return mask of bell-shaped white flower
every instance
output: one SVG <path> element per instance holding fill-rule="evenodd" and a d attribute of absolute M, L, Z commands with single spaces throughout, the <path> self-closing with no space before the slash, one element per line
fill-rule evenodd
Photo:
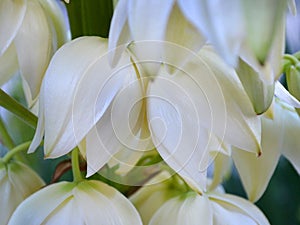
<path fill-rule="evenodd" d="M 43 186 L 45 185 L 44 181 L 30 168 L 24 164 L 16 161 L 11 161 L 7 163 L 2 162 L 0 158 L 0 191 L 1 195 L 0 200 L 0 206 L 1 208 L 0 213 L 1 223 L 7 224 L 9 219 L 14 211 L 21 202 L 26 198 L 33 193 L 37 191 Z"/>
<path fill-rule="evenodd" d="M 39 191 L 32 195 L 20 204 L 12 216 L 8 224 L 11 225 L 27 224 L 36 225 L 45 224 L 50 225 L 58 224 L 87 225 L 111 224 L 122 225 L 141 225 L 142 223 L 139 215 L 133 205 L 123 195 L 113 188 L 99 181 L 83 181 L 78 183 L 62 182 L 51 185 Z"/>
<path fill-rule="evenodd" d="M 37 1 L 33 0 L 21 1 L 4 0 L 6 1 L 1 1 L 0 8 L 2 18 L 0 24 L 0 73 L 0 80 L 2 84 L 7 80 L 8 76 L 12 76 L 16 73 L 18 68 L 23 79 L 23 84 L 26 98 L 30 107 L 38 96 L 42 79 L 52 56 L 57 49 L 64 43 L 70 39 L 70 33 L 67 19 L 64 14 L 63 7 L 60 2 L 56 1 L 44 0 Z"/>
<path fill-rule="evenodd" d="M 244 187 L 248 196 L 251 201 L 257 201 L 263 194 L 273 174 L 281 154 L 283 154 L 293 165 L 298 173 L 300 175 L 300 152 L 297 147 L 300 143 L 297 134 L 300 130 L 300 120 L 298 115 L 294 108 L 275 98 L 274 105 L 273 120 L 265 116 L 261 118 L 262 122 L 262 154 L 259 158 L 253 154 L 237 150 L 233 151 L 233 159 L 241 178 Z"/>
<path fill-rule="evenodd" d="M 212 136 L 224 139 L 229 143 L 242 149 L 258 153 L 260 152 L 260 121 L 253 109 L 250 101 L 233 69 L 227 66 L 217 54 L 210 48 L 205 48 L 197 55 L 170 43 L 167 47 L 174 53 L 187 56 L 191 59 L 181 68 L 171 75 L 165 69 L 164 63 L 156 75 L 150 76 L 143 74 L 142 62 L 134 61 L 130 54 L 130 50 L 123 53 L 122 57 L 117 66 L 111 67 L 109 62 L 110 52 L 107 52 L 107 40 L 95 37 L 82 37 L 71 42 L 62 47 L 54 56 L 50 64 L 44 79 L 41 92 L 38 128 L 29 152 L 34 151 L 41 141 L 45 133 L 44 145 L 46 157 L 57 157 L 66 154 L 85 139 L 88 176 L 94 174 L 116 153 L 125 148 L 140 153 L 156 148 L 167 164 L 183 176 L 193 178 L 205 189 L 206 167 L 201 164 L 205 163 L 206 151 L 212 141 Z M 160 43 L 139 42 L 132 43 L 132 47 L 142 49 L 145 45 L 154 48 L 162 47 Z M 165 64 L 173 65 L 172 59 L 165 58 Z"/>
<path fill-rule="evenodd" d="M 109 49 L 114 51 L 111 57 L 112 63 L 114 66 L 120 57 L 120 51 L 125 49 L 123 47 L 117 51 L 115 51 L 117 47 L 131 42 L 132 41 L 167 41 L 192 50 L 197 52 L 205 42 L 205 40 L 193 24 L 185 18 L 179 7 L 177 0 L 167 0 L 163 1 L 149 0 L 147 1 L 143 0 L 139 1 L 131 0 L 119 0 L 113 15 L 109 36 Z M 168 56 L 170 59 L 177 64 L 183 65 L 184 61 L 186 60 L 184 56 L 176 55 L 172 54 L 166 46 L 162 46 L 162 48 L 152 48 L 149 45 L 147 49 L 135 49 L 136 56 L 140 59 L 145 59 L 145 52 L 147 52 L 146 59 L 150 53 L 157 58 Z M 160 68 L 156 65 L 144 65 L 148 73 L 149 72 L 156 72 Z"/>
<path fill-rule="evenodd" d="M 251 224 L 267 225 L 269 222 L 260 210 L 252 203 L 242 198 L 227 194 L 222 191 L 219 191 L 204 193 L 187 188 L 187 184 L 179 184 L 174 177 L 167 176 L 165 171 L 154 178 L 131 197 L 131 200 L 134 204 L 139 212 L 145 225 L 164 224 L 179 224 L 177 225 L 186 224 L 209 224 L 213 225 L 228 224 Z"/>
<path fill-rule="evenodd" d="M 271 0 L 255 1 L 250 2 L 246 0 L 241 1 L 237 0 L 223 1 L 208 1 L 204 0 L 200 1 L 193 0 L 187 2 L 183 0 L 178 0 L 180 7 L 186 16 L 190 21 L 193 24 L 213 43 L 224 58 L 232 65 L 236 64 L 237 60 L 240 55 L 247 55 L 247 58 L 258 62 L 263 66 L 269 55 L 271 47 L 273 43 L 278 29 L 283 22 L 287 5 L 287 1 L 276 0 L 276 2 Z"/>

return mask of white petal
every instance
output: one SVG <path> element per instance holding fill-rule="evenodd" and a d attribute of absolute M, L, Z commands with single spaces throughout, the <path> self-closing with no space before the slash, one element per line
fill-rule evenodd
<path fill-rule="evenodd" d="M 165 224 L 180 225 L 184 224 L 195 225 L 202 224 L 211 225 L 213 224 L 212 215 L 212 210 L 208 199 L 204 195 L 204 197 L 195 194 L 188 197 L 180 196 L 172 199 L 168 201 L 162 206 L 160 208 L 154 215 L 150 221 L 148 225 L 158 225 Z"/>
<path fill-rule="evenodd" d="M 85 207 L 80 207 L 82 217 L 85 217 L 85 223 L 91 225 L 95 224 L 96 225 L 100 224 L 107 225 L 105 224 L 126 225 L 141 225 L 142 223 L 140 218 L 136 210 L 130 201 L 127 199 L 120 193 L 113 188 L 104 183 L 97 181 L 90 181 L 88 182 L 84 182 L 79 184 L 74 191 L 74 196 L 79 206 L 85 205 Z M 99 220 L 99 215 L 101 218 L 101 223 Z"/>
<path fill-rule="evenodd" d="M 278 30 L 282 22 L 286 8 L 286 4 L 287 0 L 256 0 L 251 2 L 247 1 L 242 1 L 243 8 L 242 10 L 244 17 L 245 25 L 247 32 L 246 39 L 246 43 L 249 47 L 254 56 L 260 64 L 264 64 L 268 57 L 273 43 L 275 39 Z M 261 23 L 262 20 L 265 23 Z"/>
<path fill-rule="evenodd" d="M 26 165 L 18 162 L 14 162 L 16 163 L 10 163 L 8 166 L 8 176 L 10 177 L 10 181 L 15 188 L 19 190 L 17 191 L 22 195 L 24 199 L 45 185 L 45 182 L 40 178 L 36 172 Z"/>
<path fill-rule="evenodd" d="M 127 61 L 114 71 L 109 66 L 107 56 L 107 45 L 105 40 L 97 37 L 83 37 L 67 44 L 58 51 L 53 58 L 47 71 L 43 84 L 44 100 L 40 102 L 43 104 L 45 116 L 45 148 L 46 156 L 51 157 L 57 157 L 66 154 L 79 143 L 83 138 L 102 116 L 120 87 L 124 78 L 128 72 Z"/>
<path fill-rule="evenodd" d="M 38 1 L 28 0 L 26 13 L 23 21 L 22 25 L 19 30 L 14 41 L 16 47 L 17 53 L 21 74 L 24 80 L 30 88 L 31 92 L 31 97 L 29 101 L 30 106 L 33 100 L 34 101 L 39 93 L 40 88 L 43 77 L 48 65 L 50 61 L 51 55 L 53 54 L 52 43 L 52 34 L 51 29 L 44 11 L 41 5 Z"/>
<path fill-rule="evenodd" d="M 298 15 L 297 14 L 297 12 L 296 1 L 294 0 L 288 0 L 288 7 L 290 11 L 293 15 L 294 16 Z"/>
<path fill-rule="evenodd" d="M 210 193 L 209 196 L 210 200 L 211 200 L 217 203 L 223 207 L 226 208 L 242 213 L 250 218 L 260 225 L 269 225 L 269 223 L 267 219 L 264 215 L 259 209 L 259 208 L 252 203 L 240 197 L 234 196 L 235 195 L 223 194 L 216 194 Z"/>
<path fill-rule="evenodd" d="M 145 40 L 163 40 L 165 29 L 167 25 L 169 16 L 173 6 L 173 0 L 156 1 L 156 0 L 143 1 L 130 0 L 128 3 L 128 15 L 129 25 L 134 41 Z"/>
<path fill-rule="evenodd" d="M 165 41 L 173 42 L 174 43 L 185 48 L 187 48 L 197 53 L 204 44 L 206 40 L 193 24 L 188 21 L 184 16 L 176 3 L 173 7 L 166 30 Z M 181 68 L 182 64 L 183 66 L 188 59 L 184 55 L 174 54 L 171 48 L 166 48 L 166 58 L 172 58 L 171 60 L 175 65 L 169 65 L 170 71 L 174 72 L 173 66 Z"/>
<path fill-rule="evenodd" d="M 45 0 L 41 1 L 40 1 L 46 14 L 47 14 L 48 18 L 52 23 L 54 27 L 55 31 L 56 41 L 57 48 L 61 47 L 64 43 L 71 40 L 71 33 L 70 29 L 69 24 L 66 7 L 65 4 L 59 1 Z"/>
<path fill-rule="evenodd" d="M 159 153 L 170 166 L 177 172 L 183 176 L 187 176 L 194 179 L 199 183 L 203 190 L 206 183 L 205 179 L 206 175 L 206 171 L 200 171 L 200 164 L 205 154 L 209 139 L 209 134 L 206 129 L 202 127 L 202 121 L 205 119 L 200 117 L 201 113 L 199 110 L 200 103 L 205 108 L 207 103 L 199 88 L 190 77 L 184 74 L 177 74 L 170 76 L 160 76 L 156 78 L 154 82 L 149 85 L 148 118 L 153 141 Z"/>
<path fill-rule="evenodd" d="M 164 41 L 168 22 L 170 14 L 172 10 L 174 4 L 174 0 L 155 1 L 157 0 L 142 1 L 130 0 L 128 3 L 128 17 L 129 27 L 134 41 Z M 145 45 L 143 48 L 139 47 L 132 47 L 130 44 L 129 48 L 137 60 L 146 61 L 143 63 L 143 67 L 147 75 L 155 75 L 159 69 L 160 65 L 160 59 L 164 49 L 156 48 L 152 48 L 151 45 Z M 152 63 L 152 58 L 154 59 Z"/>
<path fill-rule="evenodd" d="M 219 84 L 222 92 L 223 102 L 226 106 L 226 130 L 224 139 L 227 143 L 248 151 L 259 153 L 260 151 L 260 139 L 261 135 L 260 120 L 254 111 L 251 102 L 248 97 L 237 75 L 233 69 L 225 64 L 212 49 L 212 48 L 208 46 L 201 49 L 199 56 L 200 56 L 203 61 L 207 63 L 207 67 L 217 80 L 217 84 Z M 214 104 L 215 99 L 221 97 L 219 96 L 209 98 L 210 104 Z M 211 86 L 208 85 L 209 89 L 204 93 L 209 93 L 212 91 Z M 216 134 L 221 138 L 223 137 L 221 133 L 216 130 Z M 217 119 L 221 115 L 216 114 L 213 119 Z M 216 110 L 219 114 L 225 111 Z M 218 109 L 217 105 L 214 109 Z"/>
<path fill-rule="evenodd" d="M 79 211 L 80 205 L 76 204 L 73 196 L 72 196 L 68 198 L 59 206 L 53 212 L 49 213 L 49 216 L 43 221 L 43 225 L 61 224 L 65 224 L 80 225 L 84 224 L 84 218 L 80 216 Z"/>
<path fill-rule="evenodd" d="M 212 204 L 214 217 L 214 223 L 220 225 L 229 225 L 227 224 L 234 225 L 241 225 L 239 224 L 248 225 L 257 225 L 257 223 L 253 220 L 245 215 L 244 214 L 233 211 L 228 210 L 225 208 L 214 202 L 210 203 Z"/>
<path fill-rule="evenodd" d="M 111 53 L 110 54 L 110 63 L 114 66 L 117 64 L 122 54 L 126 47 L 125 43 L 126 44 L 131 40 L 131 36 L 128 23 L 128 6 L 127 8 L 128 1 L 126 0 L 119 0 L 116 8 L 115 8 L 113 16 L 110 27 L 109 34 L 108 48 Z M 121 46 L 118 48 L 116 47 Z"/>
<path fill-rule="evenodd" d="M 135 152 L 141 152 L 153 149 L 150 133 L 144 137 L 140 135 L 147 129 L 147 125 L 144 125 L 146 118 L 143 117 L 145 113 L 142 109 L 143 101 L 142 88 L 139 80 L 136 79 L 135 73 L 124 74 L 126 77 L 122 88 L 114 98 L 111 104 L 97 124 L 87 137 L 87 148 L 88 176 L 96 172 L 116 153 L 121 152 L 125 149 Z M 145 110 L 145 105 L 143 109 Z"/>
<path fill-rule="evenodd" d="M 275 96 L 277 97 L 291 106 L 295 107 L 296 108 L 300 108 L 300 102 L 287 91 L 282 84 L 278 81 L 276 81 L 275 86 Z"/>
<path fill-rule="evenodd" d="M 1 86 L 7 81 L 14 75 L 15 75 L 18 70 L 18 61 L 15 47 L 12 43 L 0 58 L 0 86 Z"/>
<path fill-rule="evenodd" d="M 279 139 L 281 145 L 277 146 L 282 153 L 292 164 L 298 173 L 300 175 L 300 150 L 299 152 L 300 141 L 297 135 L 300 129 L 300 121 L 299 117 L 294 108 L 291 107 L 277 100 L 276 104 L 276 108 L 273 129 L 278 129 L 278 123 L 282 123 L 282 131 L 281 135 L 276 138 Z"/>
<path fill-rule="evenodd" d="M 245 32 L 243 28 L 243 23 L 241 11 L 241 5 L 239 0 L 224 1 L 220 0 L 216 1 L 194 0 L 189 1 L 179 0 L 179 4 L 186 17 L 190 20 L 190 22 L 196 26 L 204 35 L 216 48 L 223 58 L 231 65 L 235 65 L 237 61 L 237 55 L 239 51 L 243 37 Z"/>
<path fill-rule="evenodd" d="M 21 25 L 25 14 L 27 1 L 25 0 L 18 0 L 14 1 L 8 0 L 1 0 L 0 5 L 0 56 L 4 53 L 11 44 Z"/>
<path fill-rule="evenodd" d="M 28 198 L 20 204 L 12 216 L 8 224 L 13 225 L 25 224 L 38 225 L 42 224 L 51 212 L 61 205 L 64 201 L 70 197 L 72 193 L 71 191 L 74 187 L 74 183 L 61 182 L 56 184 L 51 185 L 35 193 Z"/>

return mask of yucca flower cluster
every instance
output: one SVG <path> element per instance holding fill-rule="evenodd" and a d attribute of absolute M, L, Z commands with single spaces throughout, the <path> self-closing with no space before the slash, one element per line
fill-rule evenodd
<path fill-rule="evenodd" d="M 12 77 L 20 76 L 26 107 L 1 90 L 0 95 L 0 105 L 14 114 L 35 129 L 35 135 L 29 140 L 17 146 L 3 115 L 0 121 L 0 139 L 4 150 L 0 160 L 0 217 L 1 224 L 17 225 L 22 224 L 83 224 L 94 225 L 125 224 L 131 225 L 190 224 L 233 225 L 244 224 L 269 225 L 269 220 L 255 204 L 263 195 L 282 155 L 289 160 L 298 174 L 300 174 L 300 123 L 299 66 L 300 54 L 289 55 L 284 53 L 286 40 L 285 20 L 288 10 L 296 15 L 296 3 L 291 0 L 231 0 L 227 1 L 211 0 L 121 0 L 108 3 L 97 1 L 22 0 L 0 0 L 0 83 L 14 82 Z M 44 174 L 22 152 L 33 153 L 34 163 L 42 161 L 37 154 L 43 149 L 44 159 L 60 161 L 52 173 L 52 181 L 45 183 L 37 174 Z M 232 171 L 233 163 L 239 175 L 248 199 L 226 193 L 222 183 Z M 97 12 L 113 12 L 107 39 L 93 33 L 93 27 L 98 24 Z M 72 28 L 83 34 L 76 38 L 71 38 Z M 281 84 L 282 73 L 286 76 L 287 88 Z M 74 176 L 71 180 L 64 177 L 69 169 Z M 43 171 L 52 170 L 44 166 Z M 35 114 L 31 112 L 35 105 Z"/>

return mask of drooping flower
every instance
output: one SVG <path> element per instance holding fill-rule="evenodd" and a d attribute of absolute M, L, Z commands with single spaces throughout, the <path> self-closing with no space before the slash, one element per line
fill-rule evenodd
<path fill-rule="evenodd" d="M 261 157 L 257 157 L 253 154 L 236 150 L 233 151 L 233 159 L 241 178 L 244 187 L 248 196 L 251 201 L 257 201 L 262 195 L 266 189 L 269 182 L 273 174 L 281 154 L 287 158 L 292 164 L 298 173 L 300 175 L 300 152 L 298 146 L 300 146 L 299 139 L 297 135 L 300 130 L 300 119 L 295 109 L 287 104 L 275 98 L 274 105 L 274 114 L 273 119 L 267 118 L 266 116 L 262 117 L 262 153 Z"/>
<path fill-rule="evenodd" d="M 67 153 L 84 140 L 88 167 L 88 176 L 94 174 L 116 153 L 125 148 L 138 153 L 156 148 L 167 164 L 183 176 L 194 179 L 205 189 L 206 167 L 200 164 L 205 161 L 205 153 L 211 141 L 211 137 L 215 135 L 242 149 L 258 153 L 260 149 L 260 123 L 242 86 L 234 70 L 226 65 L 210 47 L 206 48 L 198 55 L 194 55 L 190 52 L 175 45 L 165 46 L 167 43 L 145 42 L 132 43 L 131 49 L 124 52 L 117 66 L 111 67 L 109 62 L 110 52 L 107 52 L 107 40 L 95 37 L 82 37 L 67 44 L 55 54 L 49 66 L 42 86 L 40 100 L 39 121 L 37 130 L 29 152 L 34 151 L 41 141 L 45 133 L 44 146 L 46 157 L 58 157 Z M 132 47 L 142 49 L 145 45 L 158 48 L 162 45 L 170 49 L 176 54 L 189 56 L 190 60 L 182 67 L 170 76 L 162 64 L 159 72 L 150 76 L 143 73 L 143 61 L 135 60 L 134 55 L 130 55 Z M 164 63 L 174 65 L 173 59 L 165 58 Z"/>
<path fill-rule="evenodd" d="M 2 162 L 0 158 L 0 194 L 1 192 L 0 201 L 0 206 L 1 208 L 0 213 L 1 223 L 6 224 L 14 211 L 21 202 L 26 198 L 33 193 L 37 191 L 43 186 L 45 185 L 44 181 L 30 168 L 24 164 L 16 161 L 11 161 L 7 163 Z"/>
<path fill-rule="evenodd" d="M 37 192 L 25 200 L 16 210 L 12 216 L 8 224 L 10 225 L 29 224 L 36 225 L 45 224 L 50 225 L 54 224 L 95 225 L 103 224 L 130 225 L 142 225 L 139 215 L 133 205 L 123 195 L 113 188 L 99 181 L 83 181 L 78 183 L 62 182 L 51 185 Z"/>
<path fill-rule="evenodd" d="M 151 1 L 119 0 L 115 9 L 112 20 L 109 36 L 109 49 L 113 51 L 111 59 L 114 66 L 120 57 L 120 51 L 125 49 L 121 47 L 118 51 L 114 51 L 118 46 L 124 46 L 132 41 L 167 41 L 192 50 L 196 52 L 204 45 L 205 39 L 192 23 L 184 17 L 177 0 L 167 0 L 163 1 L 149 0 Z M 145 52 L 147 52 L 146 58 L 151 54 L 157 58 L 161 56 L 171 58 L 176 65 L 183 65 L 185 58 L 184 56 L 174 56 L 165 45 L 160 48 L 152 48 L 149 45 L 148 48 L 142 50 L 136 49 L 135 53 L 138 58 L 143 59 L 145 58 Z M 152 66 L 151 68 L 149 65 L 148 71 L 156 71 L 160 68 Z"/>
<path fill-rule="evenodd" d="M 23 80 L 25 95 L 29 105 L 31 106 L 38 96 L 42 79 L 52 56 L 57 49 L 63 44 L 70 39 L 70 33 L 67 19 L 64 14 L 64 7 L 59 1 L 43 0 L 36 1 L 30 0 L 25 1 L 21 0 L 16 1 L 8 0 L 3 0 L 0 5 L 0 14 L 3 18 L 0 23 L 0 84 L 4 83 L 19 70 Z"/>
<path fill-rule="evenodd" d="M 154 178 L 155 183 L 150 183 L 139 190 L 131 197 L 131 200 L 139 212 L 145 225 L 166 224 L 174 224 L 178 225 L 185 224 L 189 224 L 193 225 L 202 224 L 218 225 L 223 224 L 248 224 L 269 225 L 268 221 L 261 211 L 252 203 L 242 198 L 227 194 L 220 190 L 213 192 L 203 193 L 192 190 L 180 191 L 178 183 L 172 185 L 172 181 L 171 178 L 160 183 L 159 182 L 163 175 L 157 175 L 161 177 Z"/>

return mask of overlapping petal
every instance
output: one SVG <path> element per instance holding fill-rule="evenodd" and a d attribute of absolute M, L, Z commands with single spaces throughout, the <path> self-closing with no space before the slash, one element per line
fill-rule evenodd
<path fill-rule="evenodd" d="M 84 181 L 77 184 L 76 183 L 62 182 L 49 186 L 31 196 L 19 206 L 8 223 L 10 225 L 23 223 L 35 225 L 44 224 L 54 224 L 63 222 L 70 223 L 77 225 L 85 224 L 89 225 L 94 224 L 99 224 L 99 217 L 102 224 L 131 224 L 129 225 L 142 224 L 138 214 L 132 205 L 127 199 L 114 189 L 103 183 L 98 181 Z"/>
<path fill-rule="evenodd" d="M 19 162 L 9 162 L 6 166 L 0 161 L 0 190 L 2 194 L 0 198 L 0 206 L 2 210 L 0 211 L 0 215 L 2 223 L 7 224 L 10 217 L 19 204 L 26 198 L 40 188 L 45 185 L 44 181 L 29 167 Z"/>
<path fill-rule="evenodd" d="M 24 81 L 31 91 L 31 96 L 28 96 L 29 105 L 38 95 L 43 76 L 45 72 L 51 57 L 53 53 L 52 38 L 52 33 L 51 28 L 43 9 L 41 4 L 37 1 L 28 0 L 27 5 L 27 9 L 21 26 L 14 40 L 14 45 L 15 43 L 18 59 L 19 65 L 22 77 L 24 78 Z M 34 48 L 34 51 L 31 49 Z"/>
<path fill-rule="evenodd" d="M 131 71 L 131 67 L 127 65 L 129 59 L 121 61 L 118 68 L 112 69 L 108 63 L 107 46 L 107 41 L 103 39 L 95 37 L 84 37 L 73 41 L 60 49 L 54 57 L 48 69 L 43 82 L 41 103 L 42 111 L 40 117 L 44 117 L 38 125 L 38 131 L 43 132 L 39 127 L 45 126 L 45 152 L 48 157 L 57 157 L 67 153 L 81 141 L 104 114 L 116 94 L 122 86 L 126 77 Z M 40 133 L 36 133 L 36 137 L 29 151 L 33 151 L 39 141 Z M 46 93 L 52 93 L 50 96 Z"/>
<path fill-rule="evenodd" d="M 4 53 L 11 44 L 21 25 L 26 11 L 26 5 L 27 1 L 25 0 L 18 0 L 14 1 L 8 0 L 2 0 L 0 3 L 0 56 Z"/>

